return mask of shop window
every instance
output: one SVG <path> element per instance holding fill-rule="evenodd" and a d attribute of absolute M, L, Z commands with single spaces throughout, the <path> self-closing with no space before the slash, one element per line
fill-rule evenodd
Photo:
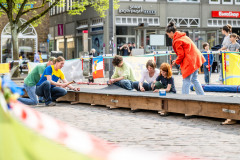
<path fill-rule="evenodd" d="M 116 30 L 116 35 L 127 35 L 127 27 L 123 26 L 119 27 L 117 25 Z"/>
<path fill-rule="evenodd" d="M 148 21 L 147 18 L 144 18 L 143 21 L 145 23 L 149 22 Z"/>
<path fill-rule="evenodd" d="M 54 40 L 50 40 L 49 43 L 49 52 L 54 51 Z"/>
<path fill-rule="evenodd" d="M 240 5 L 240 0 L 235 0 L 235 4 Z"/>
<path fill-rule="evenodd" d="M 64 43 L 64 39 L 57 39 L 56 42 L 56 49 L 57 51 L 61 51 L 63 53 L 63 57 L 67 56 L 65 54 Z"/>
<path fill-rule="evenodd" d="M 209 4 L 220 4 L 220 0 L 209 0 Z"/>
<path fill-rule="evenodd" d="M 28 25 L 24 30 L 20 32 L 18 37 L 19 47 L 19 52 L 23 52 L 23 53 L 28 60 L 32 61 L 33 59 L 34 53 L 36 53 L 37 49 L 37 33 L 35 29 L 32 25 Z M 1 35 L 1 52 L 2 50 L 1 58 L 1 62 L 4 63 L 5 63 L 12 60 L 12 49 L 11 34 L 11 30 L 9 22 L 4 28 Z M 26 22 L 26 20 L 22 19 L 20 19 L 19 26 Z"/>
<path fill-rule="evenodd" d="M 238 26 L 240 26 L 240 21 L 237 22 Z"/>
<path fill-rule="evenodd" d="M 74 57 L 75 46 L 74 43 L 74 38 L 68 38 L 67 41 L 67 59 L 73 59 Z"/>
<path fill-rule="evenodd" d="M 233 4 L 233 0 L 222 0 L 222 4 Z"/>

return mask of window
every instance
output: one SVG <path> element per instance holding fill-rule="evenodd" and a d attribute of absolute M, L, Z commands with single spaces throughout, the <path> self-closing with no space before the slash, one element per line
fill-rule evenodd
<path fill-rule="evenodd" d="M 54 15 L 53 14 L 53 8 L 51 8 L 50 11 L 50 16 Z M 49 1 L 49 8 L 52 4 L 51 1 L 50 3 Z"/>
<path fill-rule="evenodd" d="M 94 18 L 96 19 L 92 19 L 91 24 L 91 26 L 103 26 L 103 19 L 101 18 Z"/>
<path fill-rule="evenodd" d="M 220 0 L 209 0 L 209 4 L 220 4 Z"/>
<path fill-rule="evenodd" d="M 229 24 L 233 27 L 238 27 L 240 24 L 240 20 L 236 19 L 208 19 L 208 27 L 221 27 L 225 25 Z"/>
<path fill-rule="evenodd" d="M 66 0 L 69 1 L 69 8 L 67 9 L 72 10 L 72 1 L 74 0 Z"/>
<path fill-rule="evenodd" d="M 121 26 L 138 26 L 139 23 L 148 23 L 149 26 L 157 26 L 161 25 L 159 23 L 159 18 L 157 17 L 116 17 L 116 25 Z"/>
<path fill-rule="evenodd" d="M 194 3 L 199 3 L 201 1 L 199 0 L 168 0 L 168 2 L 181 2 Z"/>
<path fill-rule="evenodd" d="M 235 0 L 235 4 L 240 5 L 240 0 Z"/>
<path fill-rule="evenodd" d="M 69 0 L 67 0 L 66 3 L 66 8 L 68 12 L 69 9 Z"/>
<path fill-rule="evenodd" d="M 233 4 L 233 0 L 222 0 L 222 4 Z"/>
<path fill-rule="evenodd" d="M 198 18 L 182 18 L 168 17 L 167 19 L 168 23 L 173 22 L 175 23 L 177 27 L 182 27 L 180 26 L 185 27 L 200 27 L 200 19 Z"/>

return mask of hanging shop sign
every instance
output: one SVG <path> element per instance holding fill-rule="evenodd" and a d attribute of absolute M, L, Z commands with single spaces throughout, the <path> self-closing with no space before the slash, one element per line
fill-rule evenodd
<path fill-rule="evenodd" d="M 120 9 L 118 10 L 121 15 L 121 13 L 126 14 L 148 14 L 155 15 L 156 13 L 156 11 L 154 10 L 148 10 L 142 9 L 144 8 L 140 5 L 130 5 L 128 9 L 122 9 L 118 8 Z"/>
<path fill-rule="evenodd" d="M 63 36 L 64 35 L 63 30 L 63 26 L 64 28 L 63 24 L 58 24 L 58 36 Z"/>
<path fill-rule="evenodd" d="M 240 12 L 234 11 L 212 11 L 212 17 L 223 18 L 240 18 Z"/>

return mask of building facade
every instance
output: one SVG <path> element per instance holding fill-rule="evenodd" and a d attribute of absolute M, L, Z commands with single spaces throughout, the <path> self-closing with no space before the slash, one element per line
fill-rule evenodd
<path fill-rule="evenodd" d="M 119 47 L 128 42 L 134 42 L 138 48 L 142 46 L 145 50 L 145 53 L 149 53 L 153 51 L 165 51 L 171 49 L 171 42 L 165 34 L 165 29 L 169 22 L 174 21 L 179 30 L 187 32 L 189 36 L 195 43 L 199 49 L 202 49 L 202 42 L 208 42 L 211 48 L 212 47 L 220 43 L 222 38 L 221 27 L 227 24 L 232 25 L 234 33 L 240 34 L 240 14 L 239 10 L 240 4 L 240 0 L 119 0 L 120 7 L 114 11 L 114 41 L 115 53 L 120 54 Z M 66 11 L 71 9 L 72 0 L 66 0 L 66 7 L 62 8 L 56 7 L 50 11 L 50 26 L 49 31 L 51 35 L 51 50 L 59 50 L 64 52 L 66 59 L 76 58 L 84 54 L 92 48 L 95 48 L 100 55 L 103 54 L 108 53 L 109 41 L 109 23 L 108 12 L 106 18 L 101 18 L 92 8 L 88 8 L 79 16 L 71 16 L 66 13 Z"/>
<path fill-rule="evenodd" d="M 36 27 L 35 27 L 31 25 L 27 26 L 19 35 L 18 37 L 19 47 L 19 53 L 23 52 L 26 57 L 31 61 L 33 61 L 33 55 L 39 50 L 41 50 L 44 55 L 43 58 L 47 58 L 48 47 L 47 43 L 49 26 L 49 14 L 47 14 L 42 20 L 41 24 L 40 24 Z M 1 38 L 0 40 L 1 48 L 0 54 L 1 52 L 0 61 L 1 63 L 5 63 L 11 61 L 13 56 L 12 55 L 12 47 L 11 34 L 11 30 L 8 19 L 6 15 L 2 15 L 0 18 L 1 22 L 0 27 Z M 19 25 L 20 25 L 27 21 L 31 16 L 31 14 L 26 15 L 21 17 Z M 39 0 L 36 4 L 32 5 L 31 4 L 31 8 L 36 7 L 36 6 L 43 1 Z"/>

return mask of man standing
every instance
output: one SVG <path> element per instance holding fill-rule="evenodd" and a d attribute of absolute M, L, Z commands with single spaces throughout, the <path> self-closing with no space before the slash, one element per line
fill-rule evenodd
<path fill-rule="evenodd" d="M 36 92 L 36 84 L 39 82 L 40 78 L 44 71 L 47 66 L 52 65 L 53 65 L 53 60 L 54 62 L 55 57 L 50 57 L 47 63 L 48 64 L 38 64 L 28 75 L 25 79 L 24 82 L 24 87 L 29 97 L 30 98 L 19 98 L 18 100 L 23 103 L 29 105 L 37 105 L 38 103 L 38 98 L 35 92 Z"/>
<path fill-rule="evenodd" d="M 38 51 L 34 56 L 34 62 L 36 63 L 40 63 L 40 58 L 39 54 L 41 53 L 39 49 Z"/>
<path fill-rule="evenodd" d="M 131 42 L 128 42 L 129 54 L 128 52 L 129 56 L 132 56 L 132 47 Z"/>

